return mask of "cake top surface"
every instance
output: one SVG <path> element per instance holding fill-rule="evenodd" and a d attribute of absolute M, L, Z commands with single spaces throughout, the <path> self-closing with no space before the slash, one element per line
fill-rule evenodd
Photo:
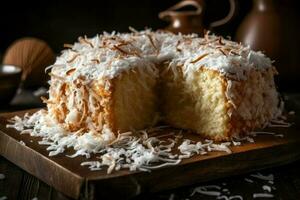
<path fill-rule="evenodd" d="M 239 79 L 245 79 L 244 72 L 253 68 L 262 69 L 272 67 L 272 61 L 260 52 L 256 52 L 245 46 L 218 36 L 206 34 L 203 39 L 194 34 L 189 35 L 175 34 L 168 32 L 145 30 L 139 32 L 134 30 L 130 33 L 104 33 L 91 38 L 83 37 L 79 37 L 78 41 L 72 45 L 67 45 L 69 48 L 62 51 L 62 55 L 58 56 L 54 65 L 48 67 L 48 69 L 52 68 L 51 75 L 56 76 L 63 77 L 68 81 L 72 81 L 81 76 L 88 80 L 107 79 L 111 79 L 117 76 L 120 72 L 128 70 L 135 67 L 148 67 L 161 62 L 168 61 L 167 67 L 173 67 L 182 66 L 184 75 L 204 67 L 219 71 L 220 73 L 229 78 Z"/>

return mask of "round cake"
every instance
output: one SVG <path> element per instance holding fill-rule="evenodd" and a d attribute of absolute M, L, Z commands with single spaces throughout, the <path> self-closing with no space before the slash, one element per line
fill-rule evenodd
<path fill-rule="evenodd" d="M 194 34 L 188 35 L 175 34 L 167 32 L 146 30 L 139 32 L 132 29 L 132 33 L 103 33 L 92 38 L 80 37 L 74 45 L 66 44 L 64 49 L 53 65 L 48 67 L 51 76 L 49 94 L 49 99 L 43 99 L 47 105 L 47 110 L 42 111 L 39 116 L 43 116 L 42 123 L 55 124 L 55 127 L 66 134 L 77 134 L 97 135 L 105 141 L 110 141 L 120 133 L 132 130 L 138 130 L 153 126 L 160 122 L 176 128 L 190 130 L 207 138 L 218 141 L 222 141 L 243 135 L 256 128 L 262 128 L 272 119 L 281 114 L 280 100 L 274 82 L 274 76 L 277 72 L 270 59 L 260 52 L 256 52 L 245 46 L 218 36 L 206 34 L 203 39 Z"/>

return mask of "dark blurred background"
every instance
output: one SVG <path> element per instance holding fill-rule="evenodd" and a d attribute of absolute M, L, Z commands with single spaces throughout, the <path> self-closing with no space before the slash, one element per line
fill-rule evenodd
<path fill-rule="evenodd" d="M 26 36 L 34 36 L 45 40 L 57 52 L 61 51 L 63 43 L 72 43 L 81 35 L 93 36 L 98 33 L 105 31 L 110 32 L 114 30 L 122 32 L 128 31 L 128 25 L 141 30 L 145 27 L 150 27 L 154 29 L 166 27 L 167 23 L 158 18 L 158 13 L 168 8 L 178 2 L 178 0 L 125 0 L 93 1 L 89 0 L 79 1 L 60 1 L 56 0 L 50 1 L 33 1 L 27 0 L 22 2 L 8 1 L 2 8 L 0 14 L 0 50 L 2 54 L 5 50 L 15 39 Z M 204 19 L 206 23 L 219 19 L 227 15 L 229 4 L 227 0 L 206 0 L 207 7 Z M 247 0 L 238 1 L 239 7 L 238 13 L 230 23 L 215 30 L 217 33 L 225 35 L 234 35 L 236 28 L 251 7 L 251 1 Z"/>
<path fill-rule="evenodd" d="M 166 27 L 168 24 L 158 18 L 158 13 L 165 10 L 180 1 L 178 0 L 122 0 L 94 1 L 90 0 L 80 1 L 60 1 L 56 0 L 50 1 L 37 1 L 28 0 L 20 2 L 12 1 L 7 1 L 2 7 L 0 14 L 0 58 L 4 53 L 8 46 L 15 40 L 22 37 L 31 36 L 45 40 L 53 49 L 57 53 L 61 52 L 64 43 L 73 43 L 79 36 L 84 35 L 91 37 L 98 33 L 105 31 L 110 32 L 114 30 L 121 32 L 128 31 L 128 27 L 131 26 L 138 30 L 148 27 L 155 29 Z M 300 45 L 299 16 L 300 11 L 296 0 L 273 0 L 286 19 L 282 24 L 282 28 L 285 33 L 281 34 L 280 38 L 288 38 L 290 42 L 282 48 L 286 48 L 284 62 L 278 64 L 286 83 L 291 73 L 293 82 L 286 84 L 287 86 L 296 84 L 296 80 L 300 72 L 298 65 L 298 49 Z M 237 4 L 237 12 L 230 22 L 213 30 L 214 33 L 226 36 L 234 37 L 239 26 L 251 9 L 254 1 L 248 0 L 234 0 Z M 227 15 L 229 8 L 229 4 L 228 0 L 206 0 L 206 7 L 204 15 L 204 24 L 220 19 Z M 290 67 L 284 67 L 288 70 L 283 71 L 284 65 Z"/>

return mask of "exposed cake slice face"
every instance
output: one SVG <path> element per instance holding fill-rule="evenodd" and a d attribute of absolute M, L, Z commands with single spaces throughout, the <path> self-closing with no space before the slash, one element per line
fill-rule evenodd
<path fill-rule="evenodd" d="M 275 72 L 272 68 L 262 71 L 252 70 L 248 72 L 247 79 L 237 81 L 226 78 L 217 71 L 204 68 L 194 72 L 186 78 L 179 67 L 176 71 L 169 70 L 162 75 L 161 94 L 161 108 L 164 121 L 174 127 L 191 130 L 208 138 L 216 140 L 227 140 L 234 136 L 239 136 L 244 135 L 256 128 L 262 128 L 276 115 L 279 100 L 273 77 Z"/>
<path fill-rule="evenodd" d="M 162 110 L 165 122 L 170 125 L 179 128 L 188 129 L 204 136 L 218 140 L 226 139 L 228 135 L 230 128 L 228 112 L 229 104 L 225 95 L 226 87 L 226 81 L 217 71 L 209 70 L 203 68 L 195 73 L 191 76 L 185 78 L 179 69 L 175 75 L 172 70 L 163 75 L 162 94 Z"/>
<path fill-rule="evenodd" d="M 53 114 L 53 118 L 59 123 L 63 124 L 64 128 L 71 132 L 78 131 L 90 131 L 96 134 L 100 134 L 104 125 L 115 133 L 142 129 L 154 125 L 158 119 L 158 107 L 157 92 L 158 70 L 153 63 L 143 63 L 150 66 L 145 67 L 138 66 L 127 71 L 124 71 L 114 78 L 109 80 L 96 80 L 90 83 L 85 83 L 84 78 L 79 78 L 71 82 L 67 82 L 63 77 L 52 76 L 51 83 L 49 100 L 46 100 L 48 107 L 49 113 Z"/>
<path fill-rule="evenodd" d="M 112 130 L 121 132 L 125 132 L 131 130 L 136 130 L 143 129 L 147 127 L 155 125 L 158 119 L 158 106 L 157 91 L 158 71 L 153 64 L 148 64 L 153 66 L 151 67 L 144 68 L 140 66 L 129 71 L 126 71 L 122 73 L 117 77 L 112 80 L 112 117 L 111 122 L 113 126 Z"/>

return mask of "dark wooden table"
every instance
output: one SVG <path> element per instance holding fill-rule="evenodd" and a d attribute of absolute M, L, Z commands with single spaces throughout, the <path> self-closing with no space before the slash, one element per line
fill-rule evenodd
<path fill-rule="evenodd" d="M 207 186 L 218 186 L 222 189 L 211 188 L 210 190 L 218 191 L 227 196 L 227 197 L 239 195 L 243 197 L 243 199 L 253 199 L 253 195 L 266 192 L 263 188 L 263 186 L 270 186 L 272 189 L 271 193 L 275 196 L 272 198 L 256 198 L 259 199 L 281 199 L 300 200 L 300 161 L 295 162 L 295 163 L 280 167 L 268 169 L 239 176 L 229 177 L 224 179 L 220 179 L 210 182 L 203 183 L 173 190 L 152 194 L 144 194 L 135 198 L 135 199 L 164 200 L 184 200 L 191 199 L 189 200 L 206 199 L 217 199 L 216 196 L 212 196 L 201 194 L 198 192 L 191 196 L 194 190 Z M 0 180 L 0 197 L 5 196 L 9 199 L 19 199 L 30 200 L 36 197 L 40 200 L 65 200 L 70 199 L 65 196 L 36 178 L 27 173 L 8 161 L 2 157 L 0 157 L 0 172 L 5 175 L 4 179 Z M 265 176 L 274 175 L 274 183 L 272 184 L 267 181 L 250 176 L 259 174 L 259 173 Z M 254 182 L 252 183 L 248 182 L 249 180 Z"/>
<path fill-rule="evenodd" d="M 249 173 L 247 174 L 225 178 L 186 187 L 152 194 L 142 194 L 134 199 L 174 200 L 219 199 L 230 199 L 235 200 L 242 199 L 283 199 L 300 200 L 300 160 L 297 161 L 287 165 Z M 4 158 L 0 156 L 0 200 L 9 199 L 30 199 L 65 200 L 69 198 L 58 192 L 54 189 L 18 167 Z M 11 111 L 41 106 L 41 103 L 30 93 L 23 92 L 13 101 L 13 105 L 2 108 L 0 111 Z M 300 112 L 300 94 L 286 94 L 285 97 L 287 103 L 287 107 L 296 111 L 296 114 Z"/>

